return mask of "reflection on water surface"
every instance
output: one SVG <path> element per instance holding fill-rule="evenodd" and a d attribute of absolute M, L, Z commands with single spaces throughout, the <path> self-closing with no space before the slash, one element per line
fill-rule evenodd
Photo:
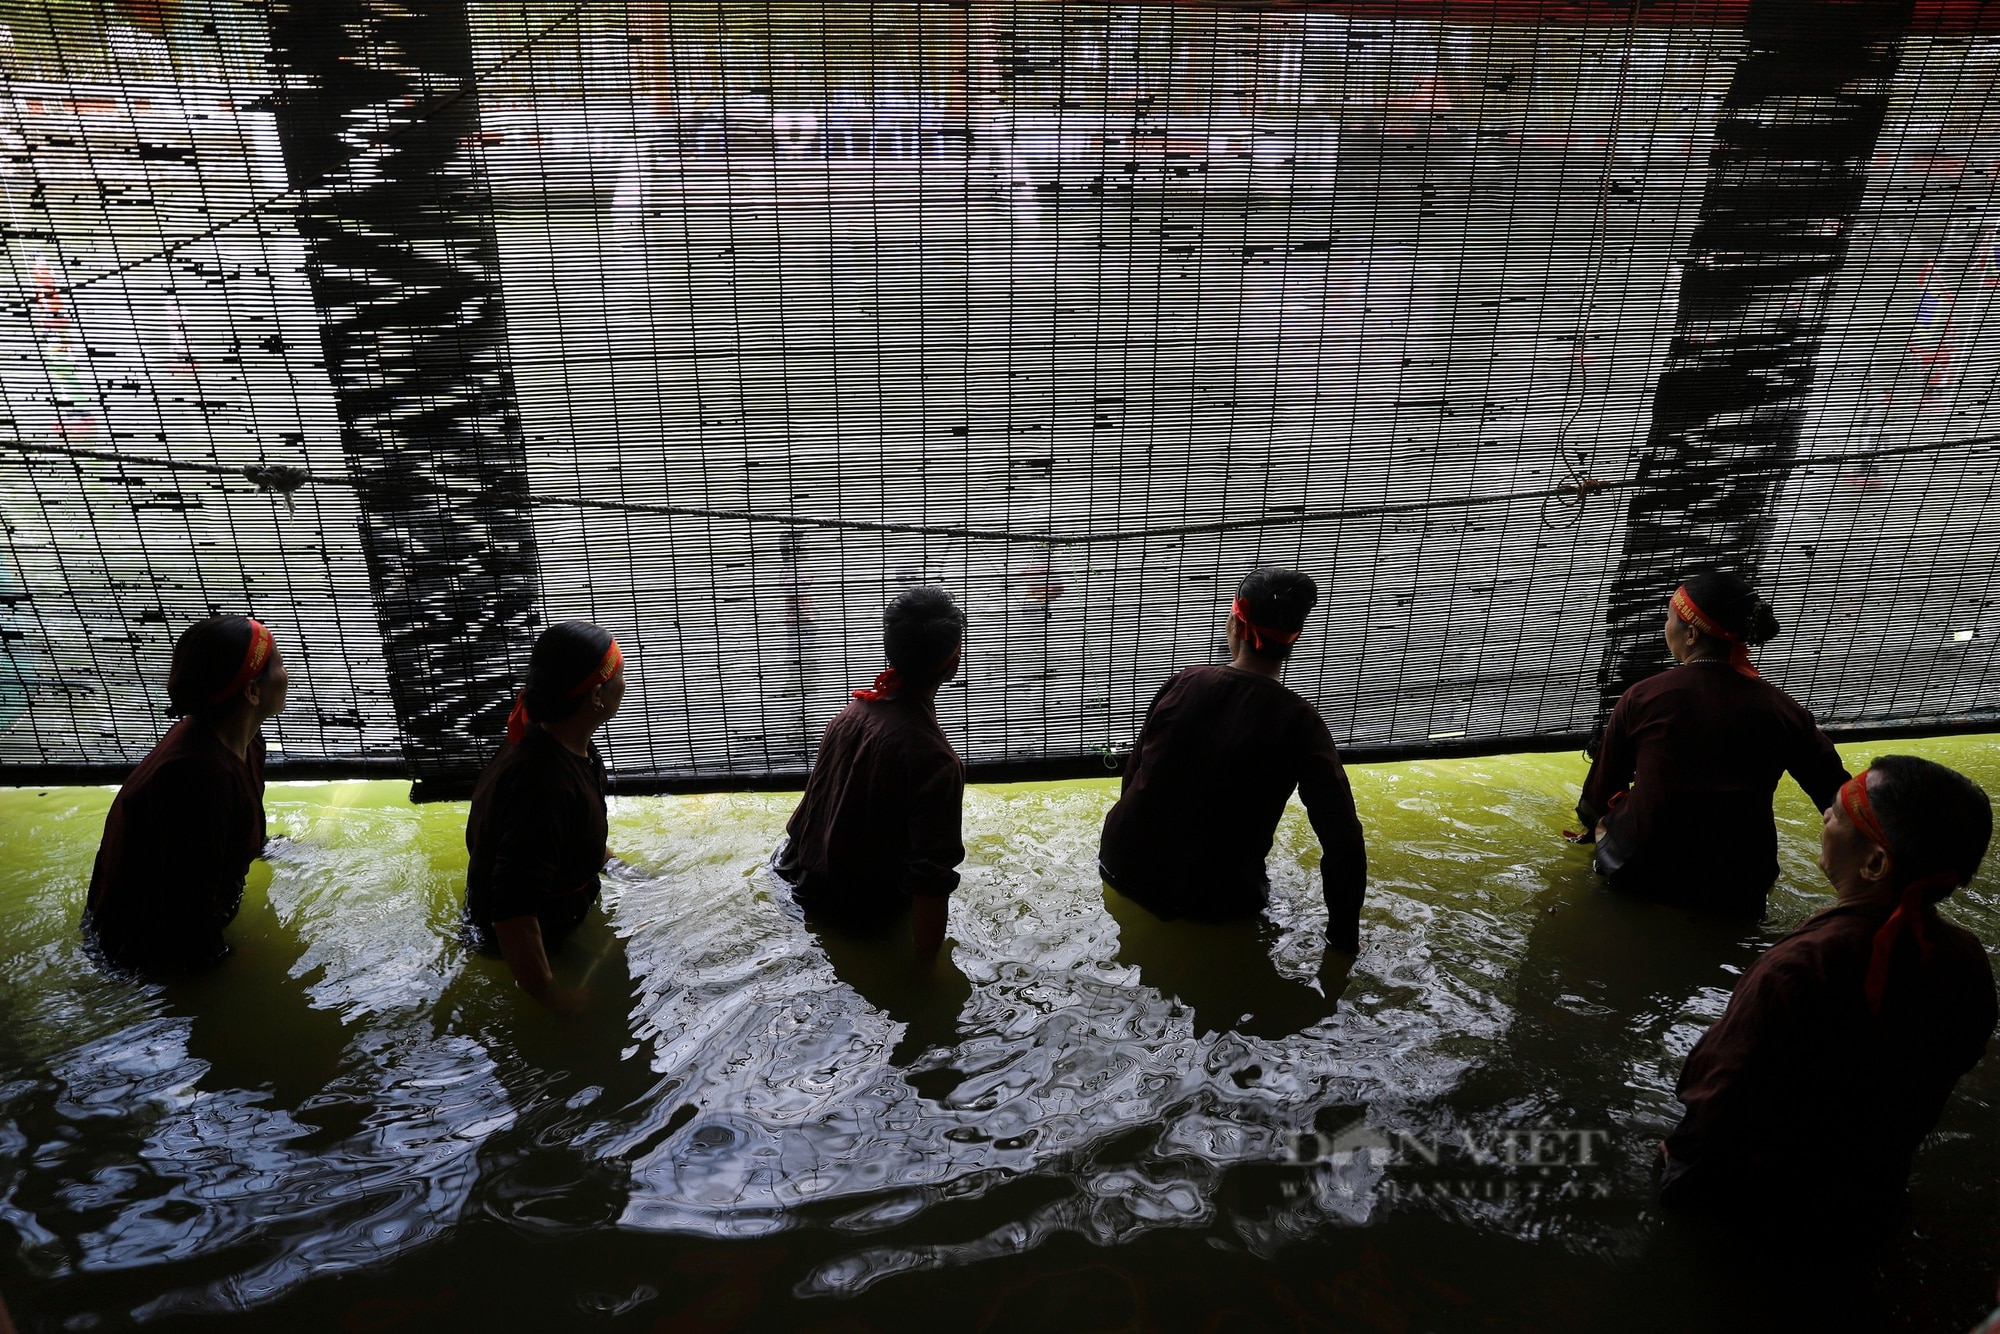
<path fill-rule="evenodd" d="M 6 1159 L 7 1297 L 30 1326 L 89 1329 L 163 1318 L 347 1330 L 608 1321 L 649 1329 L 894 1328 L 946 1308 L 985 1328 L 1342 1329 L 1751 1328 L 1757 1276 L 1719 1261 L 1701 1231 L 1655 1210 L 1648 1156 L 1677 1111 L 1670 1091 L 1682 1057 L 1758 947 L 1814 908 L 1813 818 L 1795 791 L 1783 793 L 1786 880 L 1762 929 L 1725 927 L 1604 895 L 1558 838 L 1583 766 L 1569 756 L 1357 768 L 1356 792 L 1374 851 L 1363 955 L 1321 996 L 1317 848 L 1300 812 L 1281 827 L 1266 951 L 1121 920 L 1094 876 L 1095 837 L 1113 782 L 973 789 L 950 963 L 925 979 L 900 941 L 823 940 L 788 913 L 759 869 L 794 800 L 785 794 L 618 800 L 604 907 L 557 960 L 563 979 L 592 993 L 581 1022 L 548 1017 L 457 941 L 463 807 L 409 807 L 390 784 L 274 787 L 270 868 L 255 873 L 227 966 L 196 980 L 144 986 L 99 975 L 73 931 L 108 790 L 0 793 L 0 896 L 13 926 L 0 982 L 0 1155 Z M 1909 1235 L 1884 1279 L 1891 1328 L 1969 1327 L 1994 1277 L 1997 1075 L 1990 1061 L 1965 1081 L 1919 1166 Z M 2000 787 L 2000 746 L 1977 739 L 1913 744 Z M 1988 941 L 2000 941 L 2000 899 L 1990 870 L 1953 911 Z"/>

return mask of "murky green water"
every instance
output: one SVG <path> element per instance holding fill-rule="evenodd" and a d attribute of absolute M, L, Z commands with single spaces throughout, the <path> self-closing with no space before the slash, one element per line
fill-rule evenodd
<path fill-rule="evenodd" d="M 558 959 L 562 978 L 592 991 L 593 1011 L 573 1024 L 547 1017 L 454 939 L 463 872 L 462 806 L 409 807 L 393 784 L 286 785 L 269 793 L 274 851 L 254 876 L 228 965 L 197 983 L 146 987 L 102 977 L 84 958 L 74 929 L 109 790 L 0 791 L 0 906 L 9 921 L 0 978 L 0 1288 L 26 1328 L 460 1329 L 893 1330 L 938 1322 L 987 1329 L 1336 1330 L 1759 1329 L 1781 1327 L 1795 1276 L 1736 1253 L 1712 1226 L 1659 1216 L 1649 1166 L 1681 1059 L 1758 947 L 1820 905 L 1815 816 L 1793 789 L 1780 794 L 1786 879 L 1762 928 L 1734 928 L 1607 896 L 1560 840 L 1583 764 L 1567 755 L 1389 765 L 1352 771 L 1373 857 L 1363 952 L 1335 1008 L 1311 989 L 1323 938 L 1310 831 L 1296 809 L 1281 831 L 1270 952 L 1172 931 L 1120 932 L 1091 869 L 1112 781 L 982 788 L 968 794 L 966 883 L 952 910 L 953 969 L 924 986 L 895 946 L 822 945 L 774 901 L 758 869 L 794 799 L 762 794 L 615 801 L 612 845 L 629 867 L 607 879 L 604 910 Z M 1876 1283 L 1889 1329 L 1964 1329 L 1989 1306 L 2000 1269 L 2000 1059 L 1988 1059 L 1961 1086 L 1917 1168 L 1910 1226 Z M 1964 769 L 2000 792 L 2000 738 L 1900 743 Z M 2000 877 L 1991 864 L 1950 915 L 2000 945 Z"/>

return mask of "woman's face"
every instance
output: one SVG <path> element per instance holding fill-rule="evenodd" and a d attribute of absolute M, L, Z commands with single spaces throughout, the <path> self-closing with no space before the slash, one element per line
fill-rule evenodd
<path fill-rule="evenodd" d="M 626 690 L 625 670 L 623 664 L 596 689 L 596 695 L 600 725 L 615 715 L 622 703 Z"/>
<path fill-rule="evenodd" d="M 278 714 L 285 705 L 289 680 L 288 672 L 281 653 L 274 642 L 271 649 L 271 660 L 265 671 L 258 679 L 251 682 L 245 693 L 258 720 L 262 721 Z"/>

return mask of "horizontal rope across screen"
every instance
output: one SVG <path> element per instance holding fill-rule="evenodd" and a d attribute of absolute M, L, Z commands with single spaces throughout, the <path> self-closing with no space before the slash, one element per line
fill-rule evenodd
<path fill-rule="evenodd" d="M 1684 568 L 1722 564 L 1753 576 L 1788 628 L 1759 662 L 1829 724 L 1896 730 L 1999 721 L 1994 294 L 2000 287 L 2000 42 L 1966 6 L 1599 3 L 1239 5 L 611 3 L 23 3 L 3 20 L 6 292 L 0 292 L 0 774 L 117 773 L 159 736 L 171 639 L 200 615 L 249 610 L 273 626 L 293 665 L 292 704 L 267 730 L 294 773 L 395 764 L 445 793 L 484 763 L 538 625 L 591 618 L 627 647 L 630 690 L 604 748 L 627 784 L 773 781 L 805 770 L 825 721 L 879 668 L 881 605 L 908 582 L 942 581 L 970 612 L 964 676 L 939 701 L 947 730 L 968 760 L 1001 772 L 1122 752 L 1167 673 L 1216 656 L 1234 583 L 1259 563 L 1306 569 L 1323 595 L 1287 676 L 1356 750 L 1496 747 L 1587 735 L 1631 673 L 1666 661 L 1646 620 Z M 1832 91 L 1845 120 L 1806 122 Z"/>

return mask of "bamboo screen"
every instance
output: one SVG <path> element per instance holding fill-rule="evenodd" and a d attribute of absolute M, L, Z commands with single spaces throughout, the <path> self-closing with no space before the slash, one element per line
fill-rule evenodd
<path fill-rule="evenodd" d="M 20 0 L 0 14 L 4 299 L 0 306 L 0 778 L 116 773 L 161 734 L 165 661 L 181 626 L 212 611 L 258 614 L 291 656 L 292 705 L 268 730 L 282 772 L 408 771 L 430 792 L 460 791 L 491 751 L 538 626 L 591 618 L 627 646 L 630 691 L 605 748 L 625 786 L 789 781 L 806 769 L 822 725 L 879 666 L 881 605 L 911 581 L 943 582 L 970 612 L 965 672 L 939 706 L 960 752 L 989 773 L 1106 764 L 1129 744 L 1156 685 L 1176 666 L 1214 659 L 1233 584 L 1264 562 L 1314 574 L 1324 597 L 1288 675 L 1356 755 L 1579 742 L 1626 684 L 1665 665 L 1658 622 L 1681 573 L 1721 566 L 1751 575 L 1788 627 L 1760 656 L 1766 672 L 1833 726 L 1914 729 L 2000 720 L 1994 384 L 2000 373 L 2000 46 L 1977 5 L 1668 0 L 1395 4 L 735 3 Z"/>

